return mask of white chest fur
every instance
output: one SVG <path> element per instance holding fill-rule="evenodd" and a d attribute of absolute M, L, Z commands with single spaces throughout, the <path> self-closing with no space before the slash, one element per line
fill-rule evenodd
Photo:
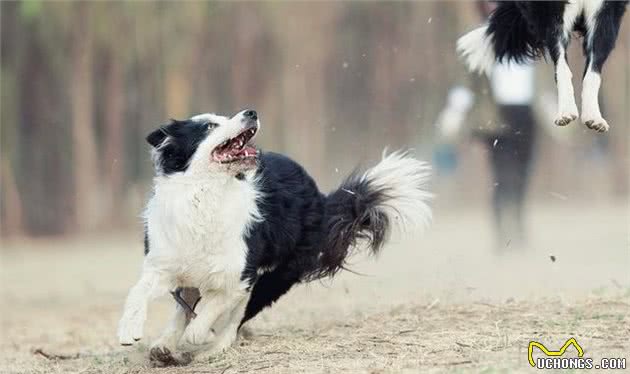
<path fill-rule="evenodd" d="M 159 177 L 155 179 L 154 195 L 148 203 L 145 215 L 149 237 L 150 249 L 146 262 L 171 275 L 173 286 L 189 286 L 204 289 L 214 289 L 239 286 L 241 273 L 245 265 L 247 248 L 243 237 L 250 225 L 260 217 L 255 203 L 258 195 L 250 174 L 245 180 L 239 180 L 233 177 L 206 178 L 198 180 L 181 177 Z"/>

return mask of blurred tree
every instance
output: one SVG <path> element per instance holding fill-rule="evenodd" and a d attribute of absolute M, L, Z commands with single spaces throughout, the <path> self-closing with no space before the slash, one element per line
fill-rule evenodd
<path fill-rule="evenodd" d="M 270 2 L 241 3 L 223 2 L 54 2 L 32 0 L 19 2 L 0 2 L 0 88 L 1 154 L 0 171 L 0 214 L 2 234 L 51 235 L 115 228 L 137 228 L 139 212 L 153 174 L 144 135 L 172 117 L 179 118 L 209 110 L 227 114 L 250 106 L 260 111 L 264 128 L 257 141 L 266 148 L 285 152 L 304 164 L 327 189 L 327 181 L 336 181 L 359 161 L 377 158 L 384 146 L 430 147 L 434 115 L 442 106 L 448 87 L 467 77 L 454 52 L 456 38 L 479 23 L 468 2 L 380 2 L 292 3 Z M 539 148 L 540 157 L 551 160 L 542 165 L 537 189 L 541 191 L 575 189 L 575 194 L 612 186 L 622 195 L 627 194 L 629 129 L 627 125 L 630 36 L 626 20 L 617 48 L 605 70 L 604 87 L 615 135 L 610 137 L 611 177 L 579 182 L 588 175 L 579 156 L 571 164 L 555 155 L 581 152 L 594 136 L 576 135 L 580 142 L 560 145 L 553 139 L 546 139 Z M 470 146 L 462 157 L 466 165 L 457 176 L 467 184 L 459 199 L 470 202 L 483 194 L 482 160 Z"/>

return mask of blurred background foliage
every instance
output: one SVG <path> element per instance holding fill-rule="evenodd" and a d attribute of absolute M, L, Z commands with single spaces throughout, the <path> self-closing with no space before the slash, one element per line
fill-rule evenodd
<path fill-rule="evenodd" d="M 302 162 L 327 190 L 357 163 L 376 159 L 384 147 L 414 147 L 422 157 L 430 157 L 434 138 L 433 122 L 450 87 L 469 79 L 453 50 L 457 37 L 481 22 L 470 2 L 425 1 L 421 2 L 145 2 L 141 1 L 93 2 L 1 2 L 1 215 L 3 236 L 45 236 L 114 229 L 139 229 L 138 216 L 150 187 L 151 165 L 144 135 L 170 118 L 182 118 L 200 112 L 232 113 L 244 108 L 256 108 L 262 116 L 263 129 L 257 142 L 265 148 L 283 152 Z M 604 136 L 586 130 L 579 124 L 543 133 L 538 144 L 532 196 L 543 201 L 564 195 L 582 199 L 627 200 L 630 81 L 630 36 L 627 19 L 617 47 L 605 69 L 603 88 L 606 115 L 613 130 Z M 461 166 L 448 184 L 435 181 L 440 203 L 458 209 L 486 200 L 491 185 L 482 149 L 466 138 L 460 144 Z M 582 66 L 578 43 L 573 43 L 572 58 L 578 93 Z M 553 89 L 551 67 L 540 64 L 540 90 Z"/>

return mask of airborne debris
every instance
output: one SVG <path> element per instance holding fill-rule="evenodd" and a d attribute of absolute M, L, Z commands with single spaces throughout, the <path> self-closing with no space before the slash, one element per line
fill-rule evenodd
<path fill-rule="evenodd" d="M 564 201 L 568 200 L 568 197 L 565 195 L 555 192 L 552 191 L 548 193 L 550 194 L 550 195 L 561 200 L 565 200 Z"/>
<path fill-rule="evenodd" d="M 426 307 L 426 310 L 430 310 L 431 309 L 435 306 L 440 302 L 440 299 L 438 298 L 436 298 L 433 302 Z"/>
<path fill-rule="evenodd" d="M 549 256 L 552 262 L 556 262 L 556 257 L 553 255 L 551 255 Z"/>

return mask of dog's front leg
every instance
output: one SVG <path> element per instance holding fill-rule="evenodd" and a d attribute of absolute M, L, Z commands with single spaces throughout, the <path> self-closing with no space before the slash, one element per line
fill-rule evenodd
<path fill-rule="evenodd" d="M 215 331 L 215 338 L 210 349 L 210 354 L 214 355 L 222 352 L 233 344 L 237 338 L 240 324 L 243 319 L 248 300 L 248 298 L 246 297 L 236 303 L 236 305 L 230 310 L 226 311 L 227 314 L 223 325 L 219 326 L 212 326 Z"/>
<path fill-rule="evenodd" d="M 150 298 L 165 293 L 168 289 L 165 281 L 159 272 L 145 265 L 140 279 L 131 289 L 127 297 L 124 308 L 123 315 L 119 323 L 118 334 L 120 345 L 131 345 L 142 338 L 144 324 L 146 319 L 148 302 Z"/>
<path fill-rule="evenodd" d="M 168 366 L 175 366 L 186 365 L 192 361 L 192 356 L 186 352 L 180 353 L 176 353 L 176 346 L 192 316 L 189 310 L 180 304 L 176 304 L 174 313 L 169 323 L 159 338 L 152 345 L 149 356 L 151 361 L 154 365 L 159 367 Z M 193 309 L 199 298 L 199 290 L 192 288 L 184 288 L 180 295 L 184 302 Z"/>
<path fill-rule="evenodd" d="M 212 327 L 219 317 L 225 313 L 230 311 L 241 301 L 246 297 L 246 292 L 242 290 L 222 290 L 218 291 L 202 293 L 202 297 L 195 310 L 198 316 L 189 323 L 182 337 L 182 342 L 188 350 L 192 350 L 205 349 L 207 344 L 212 342 L 215 337 Z"/>

